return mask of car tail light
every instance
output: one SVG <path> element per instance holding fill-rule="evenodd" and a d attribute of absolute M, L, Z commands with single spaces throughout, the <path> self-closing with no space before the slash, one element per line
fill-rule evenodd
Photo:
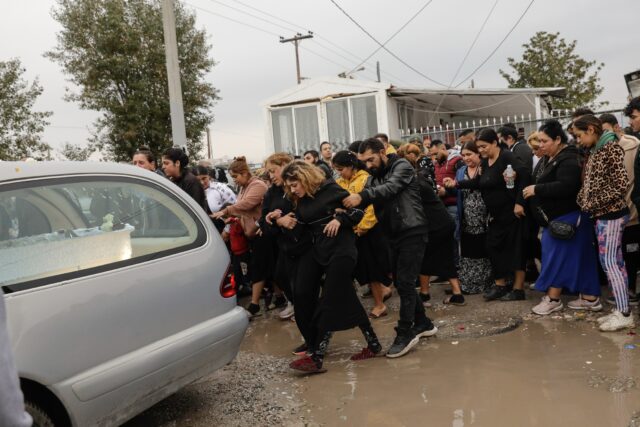
<path fill-rule="evenodd" d="M 235 296 L 237 291 L 236 281 L 234 275 L 230 272 L 231 266 L 229 266 L 226 271 L 222 280 L 220 287 L 220 292 L 221 296 L 225 298 L 229 298 Z"/>

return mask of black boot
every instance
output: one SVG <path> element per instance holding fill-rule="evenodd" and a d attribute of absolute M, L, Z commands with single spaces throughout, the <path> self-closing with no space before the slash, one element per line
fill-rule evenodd
<path fill-rule="evenodd" d="M 487 301 L 491 301 L 499 299 L 506 295 L 506 294 L 510 292 L 508 287 L 504 286 L 493 285 L 489 290 L 488 292 L 483 295 L 485 300 Z"/>

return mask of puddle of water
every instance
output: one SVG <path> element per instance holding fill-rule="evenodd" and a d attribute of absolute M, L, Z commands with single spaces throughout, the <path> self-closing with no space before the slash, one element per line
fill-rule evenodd
<path fill-rule="evenodd" d="M 460 427 L 471 426 L 542 426 L 557 425 L 582 427 L 587 425 L 628 426 L 633 414 L 640 409 L 640 338 L 624 333 L 603 334 L 597 331 L 592 323 L 544 319 L 526 322 L 522 327 L 506 334 L 476 339 L 461 339 L 457 345 L 451 345 L 451 340 L 447 338 L 423 340 L 416 350 L 399 359 L 378 358 L 356 363 L 350 362 L 347 356 L 357 351 L 364 344 L 358 331 L 339 332 L 334 335 L 326 363 L 328 373 L 311 377 L 297 377 L 294 381 L 301 385 L 301 397 L 306 400 L 310 418 L 321 424 L 383 426 L 427 425 Z M 274 324 L 272 320 L 252 324 L 254 331 L 242 346 L 247 350 L 285 356 L 299 343 L 294 324 Z M 373 323 L 386 348 L 393 338 L 393 320 Z"/>

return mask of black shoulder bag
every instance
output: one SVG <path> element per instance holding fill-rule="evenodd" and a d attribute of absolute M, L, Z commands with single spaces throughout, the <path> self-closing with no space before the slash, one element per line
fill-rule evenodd
<path fill-rule="evenodd" d="M 548 225 L 547 227 L 551 236 L 557 239 L 562 240 L 571 240 L 575 235 L 577 228 L 580 224 L 581 220 L 581 214 L 579 213 L 577 222 L 575 225 L 567 222 L 556 220 L 551 220 L 550 222 L 547 216 L 541 207 L 537 207 L 540 213 Z"/>

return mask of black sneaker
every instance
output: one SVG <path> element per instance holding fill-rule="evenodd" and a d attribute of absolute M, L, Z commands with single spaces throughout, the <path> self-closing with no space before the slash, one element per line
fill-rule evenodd
<path fill-rule="evenodd" d="M 400 328 L 395 328 L 397 334 L 395 338 L 393 343 L 386 353 L 386 357 L 391 358 L 397 358 L 403 356 L 419 343 L 419 338 L 415 334 L 410 328 L 403 330 L 398 329 Z"/>
<path fill-rule="evenodd" d="M 500 301 L 519 301 L 524 300 L 526 299 L 524 290 L 518 289 L 514 289 L 508 293 L 502 297 L 501 296 Z"/>
<path fill-rule="evenodd" d="M 486 301 L 490 301 L 499 299 L 509 293 L 509 288 L 505 286 L 503 286 L 493 285 L 483 296 Z"/>
<path fill-rule="evenodd" d="M 250 303 L 245 309 L 248 314 L 249 318 L 252 318 L 260 315 L 260 306 L 257 304 Z"/>
<path fill-rule="evenodd" d="M 414 325 L 412 331 L 418 338 L 434 336 L 438 331 L 437 327 L 430 321 L 426 322 L 428 323 Z"/>

